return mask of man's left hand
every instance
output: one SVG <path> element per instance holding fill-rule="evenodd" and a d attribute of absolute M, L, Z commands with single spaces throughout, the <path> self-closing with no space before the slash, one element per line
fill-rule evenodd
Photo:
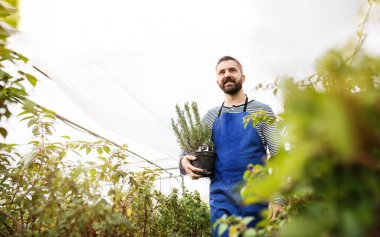
<path fill-rule="evenodd" d="M 285 209 L 282 205 L 277 204 L 273 203 L 270 203 L 268 207 L 268 219 L 273 220 L 279 216 Z"/>

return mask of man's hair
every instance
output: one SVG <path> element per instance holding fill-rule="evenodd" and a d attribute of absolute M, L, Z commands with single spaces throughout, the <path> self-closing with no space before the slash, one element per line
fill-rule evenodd
<path fill-rule="evenodd" d="M 215 69 L 221 62 L 231 60 L 235 61 L 238 65 L 241 72 L 242 74 L 243 72 L 243 68 L 240 62 L 236 59 L 230 56 L 224 56 L 220 58 L 217 63 Z"/>

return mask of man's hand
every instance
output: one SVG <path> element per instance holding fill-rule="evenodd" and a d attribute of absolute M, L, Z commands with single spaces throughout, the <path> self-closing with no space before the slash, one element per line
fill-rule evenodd
<path fill-rule="evenodd" d="M 191 178 L 191 179 L 196 180 L 204 176 L 196 174 L 193 172 L 203 172 L 203 170 L 199 168 L 195 167 L 192 165 L 191 165 L 190 161 L 195 160 L 196 158 L 195 156 L 187 155 L 183 156 L 183 157 L 181 161 L 181 164 L 183 168 L 186 172 Z"/>
<path fill-rule="evenodd" d="M 279 216 L 279 214 L 283 212 L 284 211 L 284 207 L 278 204 L 272 203 L 270 203 L 268 207 L 268 219 L 273 220 Z"/>

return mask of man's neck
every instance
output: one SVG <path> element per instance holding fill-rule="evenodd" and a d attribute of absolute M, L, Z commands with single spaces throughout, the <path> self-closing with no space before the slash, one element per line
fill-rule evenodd
<path fill-rule="evenodd" d="M 243 90 L 241 89 L 239 92 L 233 95 L 227 94 L 225 94 L 225 101 L 224 105 L 228 107 L 237 106 L 245 103 L 246 97 L 246 96 Z"/>

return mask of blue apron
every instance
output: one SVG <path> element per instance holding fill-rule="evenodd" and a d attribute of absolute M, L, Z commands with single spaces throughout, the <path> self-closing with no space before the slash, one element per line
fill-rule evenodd
<path fill-rule="evenodd" d="M 215 163 L 215 173 L 211 180 L 210 187 L 210 200 L 211 222 L 213 223 L 225 214 L 239 216 L 254 216 L 255 220 L 250 223 L 250 226 L 254 226 L 260 219 L 260 212 L 267 207 L 267 203 L 261 203 L 245 206 L 241 202 L 238 187 L 243 181 L 243 174 L 247 168 L 248 164 L 263 164 L 267 156 L 266 150 L 256 130 L 250 123 L 245 129 L 243 123 L 243 117 L 248 114 L 246 110 L 248 98 L 246 98 L 243 112 L 237 113 L 221 113 L 224 103 L 222 105 L 219 111 L 218 117 L 215 119 L 212 130 L 212 137 L 217 155 Z M 212 236 L 218 236 L 215 229 Z M 228 236 L 227 230 L 223 236 Z"/>

